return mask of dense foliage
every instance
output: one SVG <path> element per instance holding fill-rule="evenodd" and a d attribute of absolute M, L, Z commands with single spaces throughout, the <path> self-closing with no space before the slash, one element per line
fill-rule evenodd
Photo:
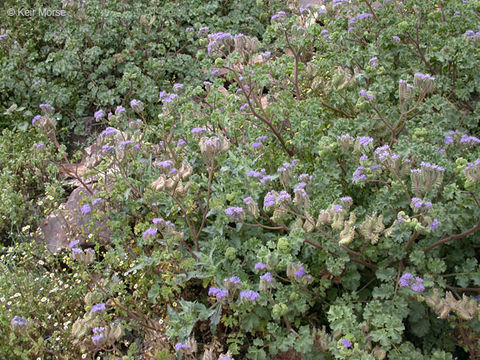
<path fill-rule="evenodd" d="M 6 111 L 16 125 L 2 135 L 6 150 L 28 141 L 35 153 L 19 166 L 12 157 L 1 155 L 6 171 L 0 180 L 8 186 L 2 215 L 9 218 L 9 240 L 17 244 L 4 250 L 1 266 L 0 355 L 20 358 L 197 359 L 476 359 L 480 357 L 480 237 L 479 79 L 477 75 L 480 1 L 332 1 L 323 6 L 277 8 L 278 4 L 257 1 L 248 24 L 233 16 L 226 21 L 224 10 L 239 11 L 248 2 L 199 2 L 180 15 L 171 4 L 157 5 L 166 23 L 178 18 L 165 29 L 149 15 L 150 8 L 137 1 L 130 11 L 145 14 L 140 20 L 87 1 L 59 28 L 45 21 L 45 26 L 76 48 L 45 49 L 43 61 L 34 55 L 29 61 L 38 70 L 74 66 L 67 53 L 93 56 L 86 71 L 61 71 L 45 84 L 45 98 L 32 93 L 32 86 L 4 95 L 19 105 Z M 90 158 L 86 176 L 70 173 L 85 192 L 76 212 L 91 217 L 90 226 L 78 229 L 67 246 L 53 255 L 32 241 L 42 213 L 55 214 L 63 195 L 61 170 L 75 160 L 60 143 L 66 128 L 85 123 L 63 111 L 67 103 L 78 116 L 90 117 L 104 130 L 91 138 L 96 154 Z M 2 39 L 2 59 L 11 67 L 17 51 L 10 34 Z M 189 54 L 169 60 L 168 48 L 181 49 Z M 110 20 L 113 29 L 108 42 L 99 34 Z M 145 57 L 116 48 L 151 50 Z M 32 126 L 22 127 L 23 118 L 35 115 Z M 211 28 L 197 22 L 210 14 Z M 81 20 L 90 41 L 78 34 Z M 113 84 L 97 86 L 91 75 Z M 70 90 L 77 94 L 64 101 L 60 98 Z M 3 67 L 0 71 L 11 76 L 12 68 Z M 112 8 L 128 5 L 112 1 Z M 161 61 L 163 70 L 151 67 Z M 102 77 L 103 65 L 110 76 Z"/>

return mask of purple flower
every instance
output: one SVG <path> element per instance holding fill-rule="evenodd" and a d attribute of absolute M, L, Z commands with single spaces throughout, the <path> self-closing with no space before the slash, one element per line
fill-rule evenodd
<path fill-rule="evenodd" d="M 244 198 L 243 201 L 246 205 L 255 204 L 255 202 L 252 197 L 249 196 L 249 197 Z"/>
<path fill-rule="evenodd" d="M 41 117 L 41 115 L 35 115 L 37 116 L 33 117 L 32 122 L 32 124 L 35 124 Z"/>
<path fill-rule="evenodd" d="M 347 339 L 344 338 L 342 339 L 341 340 L 342 345 L 346 348 L 350 348 L 352 346 L 352 342 Z"/>
<path fill-rule="evenodd" d="M 428 227 L 433 230 L 434 230 L 438 228 L 439 223 L 437 219 L 435 218 L 434 217 L 432 224 Z"/>
<path fill-rule="evenodd" d="M 265 196 L 264 201 L 264 206 L 267 207 L 275 205 L 276 199 L 275 201 L 275 196 L 270 192 Z"/>
<path fill-rule="evenodd" d="M 103 202 L 103 200 L 99 198 L 95 198 L 92 202 L 93 207 L 94 206 Z"/>
<path fill-rule="evenodd" d="M 163 224 L 165 222 L 163 218 L 154 218 L 153 220 L 152 218 L 152 223 L 155 224 Z"/>
<path fill-rule="evenodd" d="M 227 296 L 228 296 L 228 290 L 215 287 L 210 287 L 208 294 L 210 296 L 216 296 L 217 300 L 220 300 Z"/>
<path fill-rule="evenodd" d="M 130 102 L 130 105 L 132 108 L 141 106 L 142 104 L 142 102 L 141 101 L 136 99 L 132 99 Z"/>
<path fill-rule="evenodd" d="M 182 83 L 175 83 L 173 86 L 174 89 L 178 89 L 184 86 L 183 85 Z"/>
<path fill-rule="evenodd" d="M 104 336 L 103 334 L 98 334 L 93 336 L 92 335 L 92 340 L 94 343 L 98 342 L 105 337 Z"/>
<path fill-rule="evenodd" d="M 299 267 L 301 268 L 297 270 L 295 274 L 295 276 L 298 278 L 302 278 L 306 273 L 306 269 L 305 271 L 304 267 Z"/>
<path fill-rule="evenodd" d="M 73 248 L 71 249 L 72 251 L 73 252 L 78 254 L 83 253 L 83 250 L 78 248 Z"/>
<path fill-rule="evenodd" d="M 123 113 L 125 112 L 125 108 L 121 106 L 117 106 L 115 112 L 116 115 L 118 116 Z"/>
<path fill-rule="evenodd" d="M 177 143 L 177 147 L 178 145 L 179 147 L 185 145 L 186 143 L 187 142 L 183 139 L 179 139 Z"/>
<path fill-rule="evenodd" d="M 91 212 L 91 208 L 89 204 L 84 204 L 81 208 L 81 213 L 83 214 L 87 214 Z"/>
<path fill-rule="evenodd" d="M 344 197 L 340 198 L 341 201 L 345 203 L 346 202 L 351 202 L 354 200 L 349 196 Z"/>
<path fill-rule="evenodd" d="M 18 316 L 14 316 L 11 321 L 11 323 L 12 325 L 22 327 L 26 325 L 27 320 L 25 318 Z"/>
<path fill-rule="evenodd" d="M 113 153 L 113 152 L 115 148 L 114 146 L 110 145 L 105 145 L 103 146 L 102 147 L 102 152 L 107 153 Z"/>
<path fill-rule="evenodd" d="M 364 147 L 366 147 L 373 142 L 373 138 L 369 137 L 359 137 L 357 140 L 360 145 Z"/>
<path fill-rule="evenodd" d="M 263 144 L 260 142 L 255 142 L 252 144 L 252 148 L 257 148 L 262 146 Z"/>
<path fill-rule="evenodd" d="M 40 104 L 39 106 L 42 111 L 46 114 L 51 114 L 56 110 L 49 104 Z"/>
<path fill-rule="evenodd" d="M 246 103 L 244 104 L 240 107 L 241 112 L 242 111 L 243 111 L 247 109 L 248 108 L 248 104 Z"/>
<path fill-rule="evenodd" d="M 413 291 L 417 292 L 421 292 L 425 290 L 425 288 L 423 284 L 423 279 L 419 278 L 421 277 L 416 277 L 415 280 L 415 282 L 410 286 Z"/>
<path fill-rule="evenodd" d="M 99 135 L 107 136 L 118 132 L 118 130 L 112 127 L 108 127 Z"/>
<path fill-rule="evenodd" d="M 378 59 L 375 55 L 375 57 L 370 58 L 369 62 L 372 67 L 377 67 L 378 65 Z"/>
<path fill-rule="evenodd" d="M 71 249 L 77 245 L 78 243 L 79 245 L 79 240 L 74 240 L 70 242 L 68 246 L 70 249 Z"/>
<path fill-rule="evenodd" d="M 240 292 L 240 296 L 241 300 L 246 299 L 247 299 L 253 302 L 254 301 L 260 296 L 259 293 L 258 293 L 254 291 L 250 290 L 248 291 L 244 291 Z"/>
<path fill-rule="evenodd" d="M 125 147 L 133 143 L 133 141 L 131 140 L 125 140 L 127 141 L 122 141 L 119 143 L 119 147 Z"/>
<path fill-rule="evenodd" d="M 233 359 L 227 356 L 222 356 L 217 360 L 233 360 Z"/>
<path fill-rule="evenodd" d="M 36 146 L 37 149 L 43 148 L 45 145 L 44 143 L 38 143 Z"/>
<path fill-rule="evenodd" d="M 191 130 L 192 134 L 198 134 L 207 130 L 204 128 L 195 128 Z"/>
<path fill-rule="evenodd" d="M 262 55 L 263 57 L 267 58 L 271 56 L 271 52 L 269 51 L 265 51 L 267 52 L 263 52 Z"/>
<path fill-rule="evenodd" d="M 157 228 L 149 227 L 151 228 L 149 228 L 145 231 L 144 231 L 142 236 L 144 237 L 142 238 L 147 238 L 151 236 L 154 236 L 157 232 Z"/>
<path fill-rule="evenodd" d="M 175 346 L 176 351 L 187 350 L 189 349 L 189 346 L 187 344 L 181 343 L 177 343 Z"/>
<path fill-rule="evenodd" d="M 210 287 L 209 292 L 208 290 L 208 295 L 210 296 L 214 296 L 222 289 L 215 287 Z"/>
<path fill-rule="evenodd" d="M 241 281 L 239 277 L 238 276 L 235 276 L 225 279 L 225 281 L 233 284 L 241 284 Z"/>
<path fill-rule="evenodd" d="M 256 269 L 254 270 L 264 270 L 266 269 L 266 265 L 262 263 L 256 263 L 254 268 Z"/>
<path fill-rule="evenodd" d="M 398 36 L 392 36 L 392 39 L 398 42 L 402 41 L 401 40 Z"/>
<path fill-rule="evenodd" d="M 105 304 L 106 303 L 101 303 L 94 305 L 91 310 L 90 313 L 95 313 L 99 311 L 104 311 L 106 309 Z"/>
<path fill-rule="evenodd" d="M 178 98 L 178 95 L 176 94 L 169 94 L 169 95 L 163 98 L 162 99 L 163 102 L 168 103 L 172 102 L 177 96 Z"/>
<path fill-rule="evenodd" d="M 106 329 L 103 327 L 96 327 L 92 329 L 92 332 L 95 333 L 100 333 L 104 331 Z"/>
<path fill-rule="evenodd" d="M 216 295 L 217 300 L 220 300 L 228 296 L 228 290 L 226 289 L 221 289 L 216 293 L 215 297 Z"/>
<path fill-rule="evenodd" d="M 279 194 L 276 199 L 276 202 L 280 203 L 280 202 L 284 200 L 288 200 L 291 199 L 291 195 L 289 194 L 284 190 L 282 190 Z"/>
<path fill-rule="evenodd" d="M 359 94 L 364 97 L 370 100 L 373 100 L 373 95 L 368 93 L 367 90 L 363 89 L 361 90 L 360 90 Z"/>
<path fill-rule="evenodd" d="M 333 205 L 333 209 L 337 211 L 339 211 L 343 210 L 343 207 L 340 205 Z"/>
<path fill-rule="evenodd" d="M 161 161 L 156 163 L 155 165 L 163 168 L 166 169 L 171 168 L 169 167 L 173 166 L 173 161 L 171 160 L 164 160 L 166 161 Z"/>
<path fill-rule="evenodd" d="M 243 208 L 239 207 L 230 207 L 226 209 L 225 212 L 228 216 L 234 217 L 243 213 Z"/>
<path fill-rule="evenodd" d="M 409 286 L 410 283 L 414 278 L 412 274 L 407 272 L 408 273 L 403 274 L 399 281 L 400 285 L 400 286 L 405 287 Z"/>
<path fill-rule="evenodd" d="M 423 281 L 424 280 L 419 277 L 415 277 L 410 273 L 405 273 L 400 279 L 399 284 L 400 282 L 400 286 L 405 287 L 410 287 L 413 291 L 418 292 L 422 292 L 425 288 L 423 285 Z"/>
<path fill-rule="evenodd" d="M 274 279 L 271 274 L 272 273 L 268 272 L 264 274 L 265 275 L 260 276 L 260 279 L 268 283 L 270 283 L 274 281 Z"/>
<path fill-rule="evenodd" d="M 283 11 L 279 11 L 279 12 L 271 16 L 271 20 L 273 20 L 277 19 L 286 15 L 287 14 Z"/>
<path fill-rule="evenodd" d="M 104 111 L 101 109 L 97 111 L 94 113 L 94 117 L 97 121 L 98 120 L 104 117 L 105 115 Z"/>

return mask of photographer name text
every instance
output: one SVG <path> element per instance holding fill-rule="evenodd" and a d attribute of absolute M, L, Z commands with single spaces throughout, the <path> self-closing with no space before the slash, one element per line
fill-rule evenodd
<path fill-rule="evenodd" d="M 9 16 L 35 17 L 37 16 L 42 17 L 53 17 L 66 16 L 66 10 L 60 9 L 38 8 L 40 9 L 17 8 L 19 9 L 11 8 L 7 10 L 8 17 Z"/>

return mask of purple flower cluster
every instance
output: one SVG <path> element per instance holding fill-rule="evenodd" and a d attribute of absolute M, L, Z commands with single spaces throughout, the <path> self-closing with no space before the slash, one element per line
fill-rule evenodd
<path fill-rule="evenodd" d="M 264 270 L 266 269 L 266 265 L 262 263 L 256 263 L 254 267 L 256 271 L 257 270 Z"/>
<path fill-rule="evenodd" d="M 467 30 L 464 35 L 469 38 L 471 39 L 475 39 L 479 37 L 480 37 L 480 26 L 478 26 L 478 31 L 474 32 L 476 31 L 471 30 Z"/>
<path fill-rule="evenodd" d="M 178 352 L 184 350 L 188 350 L 189 348 L 190 347 L 186 344 L 184 343 L 180 343 L 180 342 L 175 345 L 175 350 Z"/>
<path fill-rule="evenodd" d="M 326 39 L 330 38 L 329 37 L 329 31 L 326 29 L 322 29 L 321 32 L 322 37 Z"/>
<path fill-rule="evenodd" d="M 359 181 L 363 181 L 367 179 L 365 174 L 362 172 L 365 170 L 363 166 L 358 166 L 354 173 L 353 174 L 352 181 L 355 182 Z"/>
<path fill-rule="evenodd" d="M 210 296 L 214 296 L 218 299 L 216 300 L 220 300 L 228 296 L 228 290 L 226 289 L 222 289 L 215 287 L 210 287 L 208 294 Z"/>
<path fill-rule="evenodd" d="M 279 12 L 271 16 L 271 20 L 279 19 L 280 18 L 286 16 L 286 15 L 285 11 L 279 11 Z"/>
<path fill-rule="evenodd" d="M 94 113 L 94 117 L 97 121 L 98 120 L 104 117 L 105 116 L 105 112 L 101 109 L 97 111 Z"/>
<path fill-rule="evenodd" d="M 305 188 L 307 184 L 304 182 L 300 182 L 295 188 L 293 191 L 296 195 L 298 193 L 301 197 L 305 198 L 307 195 Z"/>
<path fill-rule="evenodd" d="M 470 144 L 474 143 L 476 144 L 480 143 L 480 139 L 474 136 L 469 136 L 464 134 L 464 136 L 463 134 L 460 140 L 460 143 L 466 144 Z"/>
<path fill-rule="evenodd" d="M 265 275 L 260 276 L 260 280 L 262 280 L 268 283 L 270 283 L 274 281 L 274 279 L 271 274 L 272 273 L 268 272 L 264 274 Z"/>
<path fill-rule="evenodd" d="M 100 135 L 102 136 L 106 136 L 117 133 L 118 131 L 118 130 L 112 127 L 107 127 Z"/>
<path fill-rule="evenodd" d="M 399 281 L 401 287 L 410 287 L 413 291 L 417 292 L 421 292 L 425 290 L 425 288 L 423 284 L 423 279 L 419 277 L 415 277 L 410 273 L 406 272 L 408 273 L 403 274 Z"/>
<path fill-rule="evenodd" d="M 40 104 L 39 106 L 41 110 L 42 110 L 44 114 L 51 114 L 56 110 L 49 104 Z"/>
<path fill-rule="evenodd" d="M 266 182 L 270 180 L 271 180 L 271 176 L 267 175 L 265 169 L 261 169 L 260 172 L 259 172 L 252 170 L 247 173 L 247 176 L 255 178 L 260 179 L 260 183 L 264 184 Z"/>
<path fill-rule="evenodd" d="M 91 313 L 95 313 L 99 311 L 105 311 L 106 308 L 105 303 L 100 303 L 95 305 L 91 308 L 90 314 Z"/>
<path fill-rule="evenodd" d="M 348 4 L 349 0 L 333 0 L 333 5 L 334 9 L 336 7 L 344 4 Z"/>
<path fill-rule="evenodd" d="M 91 208 L 89 204 L 84 204 L 81 208 L 81 213 L 85 215 L 86 214 L 87 214 L 91 212 Z"/>
<path fill-rule="evenodd" d="M 367 92 L 367 90 L 363 89 L 359 91 L 359 94 L 363 97 L 367 98 L 369 100 L 373 100 L 373 95 Z"/>
<path fill-rule="evenodd" d="M 358 144 L 364 147 L 366 147 L 372 143 L 373 142 L 373 138 L 366 136 L 368 137 L 358 137 L 357 140 Z"/>
<path fill-rule="evenodd" d="M 231 40 L 234 38 L 233 37 L 230 33 L 216 32 L 218 33 L 210 34 L 209 33 L 208 38 L 210 41 L 207 48 L 209 53 L 211 53 L 215 46 L 219 44 L 218 43 L 225 39 L 229 39 Z"/>
<path fill-rule="evenodd" d="M 257 292 L 250 290 L 247 291 L 241 291 L 240 294 L 240 298 L 241 300 L 246 299 L 252 301 L 252 302 L 256 300 L 260 296 Z"/>
<path fill-rule="evenodd" d="M 243 201 L 246 205 L 255 204 L 255 202 L 251 196 L 244 198 Z"/>
<path fill-rule="evenodd" d="M 376 56 L 369 59 L 369 61 L 370 65 L 375 68 L 376 67 L 378 66 L 378 59 Z"/>
<path fill-rule="evenodd" d="M 413 198 L 412 198 L 411 202 L 415 209 L 419 209 L 423 207 L 430 208 L 432 207 L 432 203 L 430 202 L 424 202 L 420 199 L 415 197 Z"/>
<path fill-rule="evenodd" d="M 373 16 L 372 14 L 368 13 L 361 13 L 354 17 L 349 20 L 349 24 L 352 25 L 358 20 L 364 20 L 362 19 L 372 18 Z"/>
<path fill-rule="evenodd" d="M 439 225 L 439 223 L 437 219 L 435 218 L 434 218 L 431 225 L 429 225 L 429 228 L 433 230 L 437 229 Z"/>
<path fill-rule="evenodd" d="M 25 318 L 18 316 L 14 316 L 11 321 L 11 323 L 12 325 L 22 327 L 26 325 L 27 320 Z"/>
<path fill-rule="evenodd" d="M 39 119 L 40 121 L 41 115 L 37 115 L 35 116 L 34 116 L 32 120 L 32 124 L 35 124 Z"/>
<path fill-rule="evenodd" d="M 237 285 L 241 284 L 241 281 L 239 277 L 238 276 L 234 276 L 229 278 L 228 278 L 224 280 L 225 282 L 233 284 L 237 284 Z"/>
<path fill-rule="evenodd" d="M 342 345 L 346 348 L 350 348 L 352 346 L 352 342 L 347 339 L 343 338 L 341 340 Z"/>
<path fill-rule="evenodd" d="M 414 76 L 414 78 L 417 78 L 423 80 L 429 80 L 434 81 L 435 79 L 435 78 L 428 74 L 419 73 L 415 73 Z"/>
<path fill-rule="evenodd" d="M 150 227 L 145 231 L 144 231 L 142 235 L 144 239 L 151 237 L 157 234 L 157 228 Z"/>
<path fill-rule="evenodd" d="M 236 218 L 242 215 L 244 212 L 243 208 L 239 207 L 230 207 L 225 210 L 225 212 L 226 214 L 231 217 Z"/>
<path fill-rule="evenodd" d="M 306 273 L 306 271 L 303 266 L 301 267 L 295 272 L 295 276 L 298 278 L 302 278 Z"/>
<path fill-rule="evenodd" d="M 195 128 L 191 130 L 192 134 L 198 134 L 202 132 L 204 132 L 207 130 L 204 128 Z"/>
<path fill-rule="evenodd" d="M 444 168 L 434 164 L 431 164 L 427 162 L 421 162 L 420 166 L 422 167 L 422 168 L 435 170 L 440 172 L 444 172 Z"/>

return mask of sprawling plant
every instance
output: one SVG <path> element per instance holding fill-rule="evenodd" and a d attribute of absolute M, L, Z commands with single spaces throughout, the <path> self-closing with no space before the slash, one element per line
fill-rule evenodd
<path fill-rule="evenodd" d="M 87 356 L 149 356 L 166 359 L 173 353 L 184 359 L 282 358 L 323 359 L 475 359 L 480 356 L 479 257 L 480 202 L 479 197 L 480 167 L 478 112 L 478 2 L 334 1 L 318 9 L 312 6 L 271 11 L 271 22 L 261 40 L 246 33 L 198 29 L 197 56 L 205 70 L 194 79 L 156 88 L 155 101 L 133 95 L 119 102 L 96 104 L 94 117 L 106 127 L 94 143 L 96 151 L 85 177 L 75 176 L 86 191 L 78 212 L 92 217 L 91 227 L 83 230 L 61 254 L 63 266 L 88 283 L 68 334 L 72 349 L 41 343 L 34 313 L 15 305 L 3 319 L 16 333 L 24 332 L 21 341 L 43 344 L 33 348 L 36 356 L 48 350 L 67 357 L 68 351 Z M 63 153 L 57 138 L 56 109 L 45 103 L 33 122 L 44 142 Z"/>

